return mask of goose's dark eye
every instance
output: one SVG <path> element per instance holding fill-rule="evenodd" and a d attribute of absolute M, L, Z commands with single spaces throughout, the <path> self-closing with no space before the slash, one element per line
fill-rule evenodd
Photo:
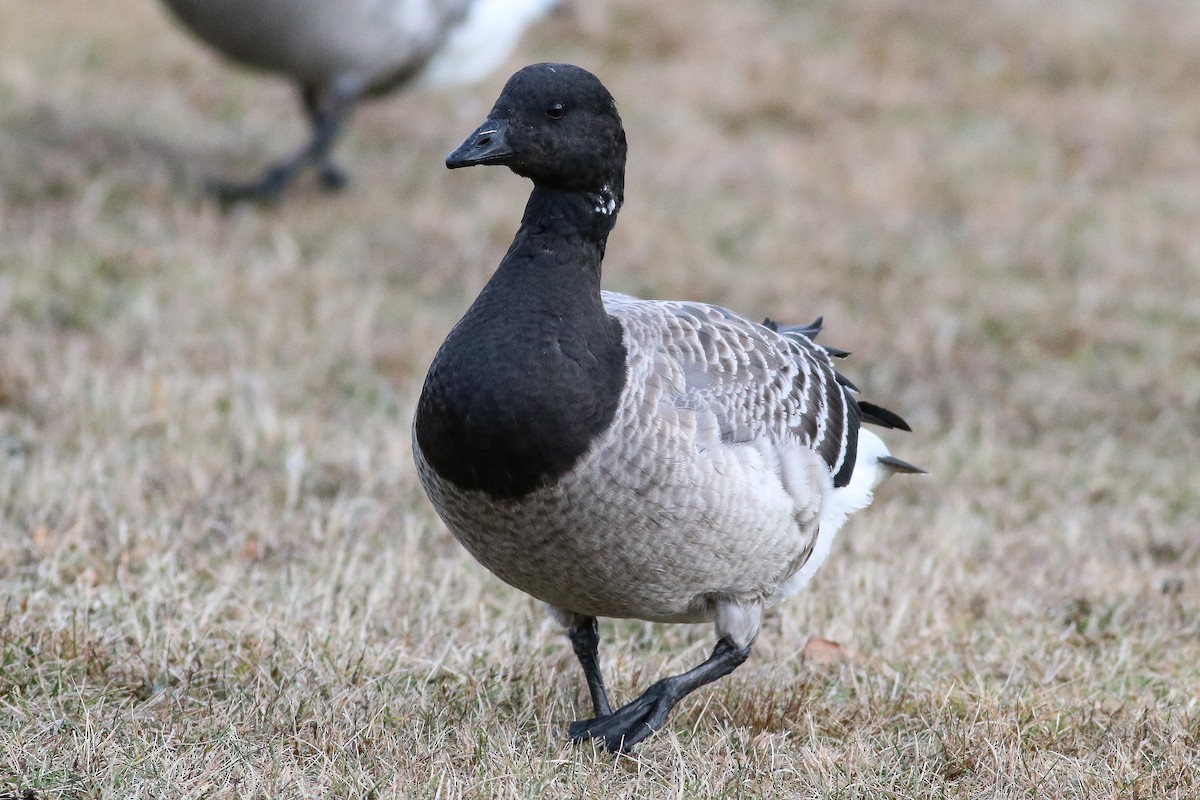
<path fill-rule="evenodd" d="M 566 114 L 566 107 L 560 102 L 554 102 L 546 110 L 547 116 L 555 120 L 561 119 Z"/>

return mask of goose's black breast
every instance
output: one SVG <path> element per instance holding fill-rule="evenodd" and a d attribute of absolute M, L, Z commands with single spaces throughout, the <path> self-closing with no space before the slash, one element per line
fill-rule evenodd
<path fill-rule="evenodd" d="M 465 490 L 479 490 L 495 497 L 514 499 L 551 484 L 575 466 L 596 438 L 612 427 L 626 378 L 625 352 L 618 321 L 604 316 L 594 325 L 568 325 L 561 317 L 531 316 L 523 319 L 505 315 L 502 308 L 491 309 L 483 296 L 441 347 L 430 369 L 417 408 L 414 431 L 422 456 L 440 477 Z"/>

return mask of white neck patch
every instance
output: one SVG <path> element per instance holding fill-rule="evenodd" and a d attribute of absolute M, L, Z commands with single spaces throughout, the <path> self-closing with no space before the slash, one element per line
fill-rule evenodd
<path fill-rule="evenodd" d="M 591 196 L 595 202 L 594 209 L 598 214 L 611 215 L 615 212 L 617 205 L 616 199 L 610 187 L 606 186 L 598 193 Z"/>

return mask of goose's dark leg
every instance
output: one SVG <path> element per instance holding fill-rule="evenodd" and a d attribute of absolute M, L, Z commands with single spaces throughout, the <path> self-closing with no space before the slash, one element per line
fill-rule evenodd
<path fill-rule="evenodd" d="M 575 653 L 584 671 L 596 717 L 605 717 L 612 713 L 599 664 L 598 648 L 599 642 L 598 624 L 595 617 L 581 617 L 578 622 L 568 629 L 568 634 Z"/>
<path fill-rule="evenodd" d="M 216 181 L 210 183 L 209 189 L 223 204 L 245 200 L 260 201 L 276 201 L 299 172 L 309 165 L 316 166 L 322 186 L 328 190 L 341 189 L 347 181 L 345 173 L 333 163 L 330 156 L 331 146 L 341 131 L 358 94 L 349 86 L 336 84 L 325 90 L 302 86 L 301 99 L 312 128 L 311 139 L 298 153 L 269 167 L 256 182 L 244 183 Z"/>
<path fill-rule="evenodd" d="M 723 637 L 718 642 L 710 658 L 695 668 L 683 674 L 662 679 L 647 689 L 641 696 L 610 714 L 598 714 L 595 719 L 572 723 L 569 729 L 571 740 L 600 739 L 608 750 L 628 752 L 637 744 L 662 726 L 670 712 L 677 703 L 693 691 L 730 673 L 747 659 L 752 648 L 748 645 L 739 648 L 731 639 Z"/>

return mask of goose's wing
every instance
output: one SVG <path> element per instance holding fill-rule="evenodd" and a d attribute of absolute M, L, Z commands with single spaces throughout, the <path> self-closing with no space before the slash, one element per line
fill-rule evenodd
<path fill-rule="evenodd" d="M 911 431 L 910 427 L 904 419 L 894 412 L 870 402 L 857 400 L 861 416 L 861 421 L 887 428 Z M 808 325 L 781 326 L 771 318 L 764 319 L 762 325 L 772 331 L 788 337 L 806 339 L 812 343 L 823 328 L 823 317 L 819 317 Z M 850 356 L 851 352 L 826 344 L 818 345 L 832 358 L 844 359 Z M 836 372 L 838 381 L 852 392 L 858 392 L 857 387 L 841 374 Z"/>
<path fill-rule="evenodd" d="M 723 308 L 702 303 L 639 300 L 610 292 L 602 293 L 607 312 L 619 319 L 640 347 L 653 348 L 660 362 L 656 369 L 669 371 L 676 405 L 709 411 L 717 421 L 722 442 L 748 442 L 765 436 L 779 442 L 789 435 L 818 454 L 833 474 L 835 487 L 847 485 L 854 468 L 861 412 L 850 392 L 852 387 L 834 371 L 827 350 L 813 343 L 809 335 L 820 325 L 790 328 L 754 323 Z"/>

